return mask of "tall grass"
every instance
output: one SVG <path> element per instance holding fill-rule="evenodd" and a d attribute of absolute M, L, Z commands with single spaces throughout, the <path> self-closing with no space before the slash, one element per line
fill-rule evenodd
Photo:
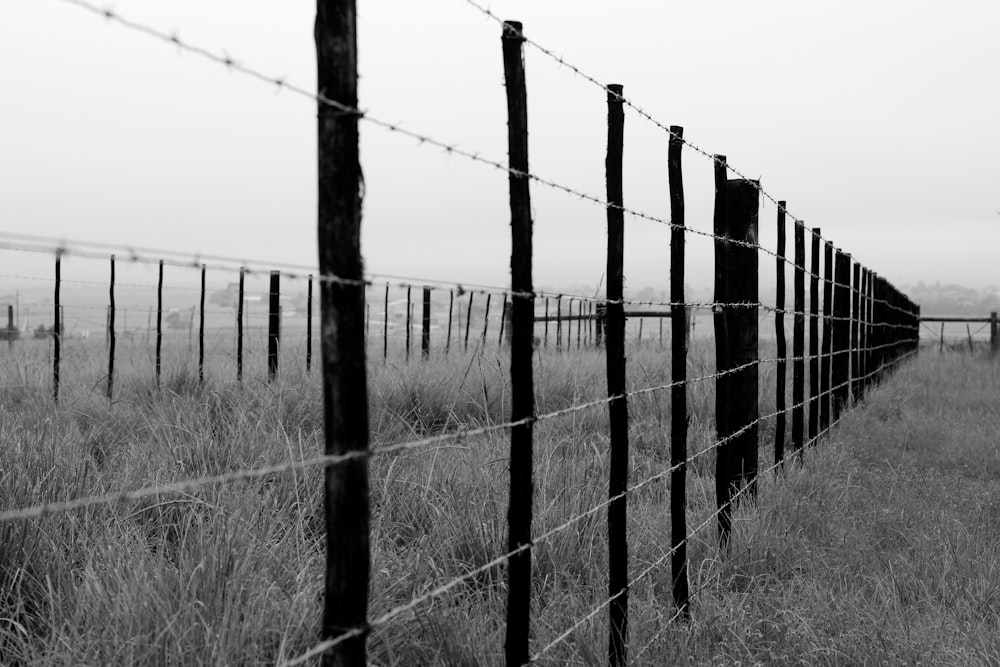
<path fill-rule="evenodd" d="M 919 662 L 965 664 L 997 660 L 997 493 L 991 480 L 999 460 L 996 433 L 997 366 L 977 357 L 925 355 L 900 372 L 844 421 L 831 440 L 807 452 L 804 464 L 789 464 L 778 480 L 764 479 L 757 504 L 740 510 L 730 556 L 719 557 L 712 526 L 690 540 L 692 586 L 698 591 L 690 624 L 663 624 L 672 614 L 669 566 L 659 567 L 631 589 L 632 654 L 665 627 L 640 662 L 845 664 Z M 0 525 L 0 655 L 10 664 L 271 664 L 309 649 L 319 637 L 325 539 L 320 470 L 311 470 Z M 66 377 L 75 377 L 57 408 L 47 397 L 44 353 L 39 360 L 7 357 L 5 373 L 22 378 L 1 392 L 0 504 L 14 507 L 247 468 L 313 455 L 322 448 L 319 380 L 283 363 L 279 382 L 268 385 L 249 377 L 242 387 L 220 378 L 235 376 L 229 360 L 214 360 L 206 386 L 199 386 L 190 363 L 169 364 L 159 389 L 144 362 L 123 375 L 114 405 L 103 399 L 99 354 L 71 354 Z M 372 618 L 482 566 L 506 550 L 507 439 L 498 432 L 372 458 Z M 509 413 L 508 359 L 496 353 L 457 354 L 428 363 L 370 363 L 371 428 L 374 446 L 506 420 Z M 502 660 L 505 576 L 502 564 L 484 571 L 372 632 L 369 645 L 373 664 L 499 664 Z M 540 534 L 592 508 L 607 497 L 607 410 L 601 406 L 537 424 L 534 534 Z M 541 648 L 607 597 L 605 512 L 596 512 L 533 549 L 533 648 Z M 539 412 L 561 409 L 606 395 L 603 356 L 593 351 L 539 352 L 536 362 Z M 631 480 L 643 480 L 669 466 L 669 395 L 661 391 L 630 400 Z M 644 487 L 629 497 L 630 568 L 634 575 L 663 557 L 670 545 L 667 480 Z M 552 664 L 602 664 L 606 659 L 606 616 L 599 615 L 544 656 Z M 689 524 L 695 527 L 714 511 L 713 457 L 705 454 L 689 471 Z M 713 443 L 714 383 L 690 385 L 692 453 Z M 630 385 L 636 389 L 670 382 L 665 355 L 655 345 L 629 350 Z M 690 377 L 711 373 L 709 347 L 692 352 Z M 764 391 L 762 414 L 773 410 L 773 390 Z M 765 423 L 760 442 L 771 443 L 773 425 Z"/>

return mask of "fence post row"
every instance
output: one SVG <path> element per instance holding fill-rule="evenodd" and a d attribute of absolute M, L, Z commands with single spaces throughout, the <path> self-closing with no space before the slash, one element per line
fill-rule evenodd
<path fill-rule="evenodd" d="M 687 410 L 687 352 L 686 317 L 671 317 L 671 423 L 671 465 L 673 469 L 670 480 L 671 557 L 672 594 L 675 605 L 684 619 L 690 618 L 690 598 L 687 559 L 686 490 L 688 417 Z M 684 282 L 685 274 L 684 230 L 685 214 L 682 167 L 683 127 L 671 126 L 668 150 L 668 177 L 671 213 L 670 266 L 670 300 L 672 304 L 683 304 L 685 300 Z"/>
<path fill-rule="evenodd" d="M 613 667 L 622 667 L 627 663 L 628 603 L 627 499 L 623 494 L 627 490 L 628 469 L 628 413 L 626 392 L 625 317 L 623 299 L 624 216 L 622 175 L 624 119 L 622 85 L 612 84 L 607 87 L 608 129 L 606 164 L 607 214 L 607 346 L 606 361 L 610 446 L 609 504 L 608 509 L 609 585 L 609 664 Z"/>
<path fill-rule="evenodd" d="M 512 243 L 511 264 L 511 288 L 516 297 L 512 306 L 511 389 L 511 421 L 520 422 L 511 428 L 508 524 L 508 550 L 524 549 L 510 557 L 508 569 L 508 591 L 505 642 L 505 657 L 508 667 L 520 666 L 529 661 L 531 570 L 531 553 L 530 549 L 533 483 L 533 421 L 535 414 L 532 360 L 534 317 L 534 298 L 526 295 L 533 293 L 532 270 L 532 223 L 530 214 L 527 109 L 524 67 L 522 24 L 507 20 L 502 27 L 502 48 L 508 117 L 509 189 Z"/>
<path fill-rule="evenodd" d="M 341 276 L 350 282 L 322 281 L 320 289 L 325 455 L 354 457 L 325 467 L 324 499 L 327 533 L 324 605 L 321 638 L 327 641 L 348 632 L 355 633 L 327 650 L 322 660 L 324 667 L 359 667 L 367 663 L 366 636 L 370 563 L 369 540 L 369 434 L 365 344 L 363 272 L 360 245 L 362 175 L 358 155 L 358 115 L 342 112 L 323 102 L 327 99 L 357 109 L 357 68 L 356 9 L 354 0 L 317 3 L 315 34 L 317 60 L 318 122 L 318 236 L 320 274 Z"/>

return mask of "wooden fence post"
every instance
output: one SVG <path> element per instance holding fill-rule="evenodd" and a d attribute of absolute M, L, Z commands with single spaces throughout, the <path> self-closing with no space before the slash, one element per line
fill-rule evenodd
<path fill-rule="evenodd" d="M 115 290 L 115 256 L 113 253 L 110 258 L 110 274 L 109 295 L 108 318 L 108 366 L 107 397 L 109 401 L 113 399 L 114 371 L 114 367 L 116 347 L 115 322 L 116 313 Z"/>
<path fill-rule="evenodd" d="M 388 282 L 386 284 L 384 299 L 384 312 L 383 335 L 383 362 L 387 361 L 388 345 L 389 310 L 389 296 L 390 286 Z M 321 285 L 321 292 L 322 290 L 322 283 Z"/>
<path fill-rule="evenodd" d="M 529 661 L 531 575 L 531 534 L 533 479 L 533 425 L 535 413 L 532 360 L 532 347 L 534 324 L 534 298 L 526 295 L 533 293 L 532 272 L 532 230 L 529 183 L 527 112 L 522 26 L 517 22 L 506 22 L 503 27 L 502 41 L 508 115 L 509 176 L 512 246 L 511 261 L 512 291 L 517 294 L 512 309 L 511 390 L 511 419 L 516 425 L 511 427 L 509 508 L 508 513 L 508 551 L 523 549 L 509 558 L 505 644 L 506 666 L 513 667 L 522 665 Z"/>
<path fill-rule="evenodd" d="M 237 381 L 241 383 L 243 372 L 243 335 L 244 301 L 245 268 L 241 266 L 239 270 L 238 289 L 237 316 Z"/>
<path fill-rule="evenodd" d="M 544 304 L 544 331 L 543 346 L 547 348 L 548 344 L 549 328 L 549 297 L 545 297 Z"/>
<path fill-rule="evenodd" d="M 450 341 L 452 333 L 453 312 L 454 302 L 454 291 L 449 289 L 449 297 L 448 320 L 446 340 L 445 350 L 445 354 L 448 354 L 450 350 Z"/>
<path fill-rule="evenodd" d="M 201 269 L 199 319 L 199 342 L 198 371 L 200 384 L 204 384 L 204 370 L 205 348 L 204 342 L 205 326 L 205 309 L 206 287 L 206 265 L 202 264 Z"/>
<path fill-rule="evenodd" d="M 274 382 L 278 369 L 278 361 L 280 337 L 280 273 L 276 271 L 270 271 L 269 300 L 268 335 L 268 382 Z"/>
<path fill-rule="evenodd" d="M 820 245 L 821 231 L 818 227 L 812 229 L 810 289 L 809 354 L 809 383 L 810 397 L 809 402 L 808 443 L 814 445 L 819 433 L 820 401 L 820 373 L 821 367 L 819 354 L 820 350 L 819 323 L 820 306 L 819 291 L 820 261 Z"/>
<path fill-rule="evenodd" d="M 422 358 L 425 362 L 429 359 L 430 347 L 431 300 L 431 289 L 424 286 L 422 298 L 422 326 L 421 349 Z"/>
<path fill-rule="evenodd" d="M 346 113 L 321 101 L 328 100 L 357 109 L 357 57 L 355 0 L 317 3 L 315 28 L 317 55 L 318 127 L 318 211 L 319 265 L 321 276 L 336 275 L 353 282 L 323 281 L 320 287 L 325 455 L 354 457 L 325 468 L 324 498 L 327 533 L 322 640 L 331 640 L 349 631 L 355 634 L 323 653 L 323 667 L 360 667 L 366 663 L 368 589 L 370 584 L 368 443 L 369 435 L 364 326 L 364 293 L 360 243 L 362 175 L 358 157 L 358 114 Z"/>
<path fill-rule="evenodd" d="M 855 404 L 860 400 L 859 379 L 860 379 L 859 366 L 860 355 L 859 351 L 860 333 L 859 329 L 860 309 L 860 302 L 861 266 L 848 256 L 849 262 L 853 263 L 853 280 L 851 292 L 850 349 L 850 389 L 851 399 Z"/>
<path fill-rule="evenodd" d="M 406 295 L 406 317 L 405 321 L 406 325 L 405 338 L 405 361 L 408 362 L 410 357 L 411 339 L 412 315 L 412 311 L 411 286 L 407 286 Z"/>
<path fill-rule="evenodd" d="M 793 326 L 793 395 L 792 418 L 792 444 L 794 452 L 800 455 L 804 442 L 804 356 L 805 352 L 804 335 L 805 304 L 804 291 L 805 255 L 804 226 L 800 221 L 794 221 L 794 260 L 795 266 L 793 280 L 794 313 Z"/>
<path fill-rule="evenodd" d="M 474 293 L 470 291 L 465 325 L 464 351 L 468 352 L 468 345 L 470 330 L 473 301 Z"/>
<path fill-rule="evenodd" d="M 775 465 L 784 460 L 784 452 L 786 425 L 786 391 L 787 349 L 784 320 L 784 312 L 786 304 L 785 264 L 786 260 L 786 201 L 778 201 L 777 208 L 776 295 L 775 326 L 777 353 L 776 376 L 776 419 L 774 449 Z M 671 302 L 676 300 L 671 296 Z"/>
<path fill-rule="evenodd" d="M 498 346 L 502 348 L 504 341 L 504 335 L 506 328 L 506 324 L 508 316 L 508 296 L 506 292 L 503 295 L 503 299 L 501 311 L 501 316 L 499 328 L 498 342 Z"/>
<path fill-rule="evenodd" d="M 714 295 L 713 320 L 715 339 L 716 373 L 716 399 L 715 412 L 717 443 L 727 442 L 717 446 L 715 482 L 718 514 L 718 532 L 721 546 L 727 547 L 731 524 L 729 502 L 731 491 L 731 448 L 728 440 L 729 394 L 728 387 L 731 376 L 728 372 L 730 368 L 729 347 L 725 309 L 729 299 L 727 284 L 730 276 L 728 238 L 726 233 L 727 201 L 727 174 L 726 155 L 713 155 L 713 166 L 715 190 L 713 220 L 714 248 Z"/>
<path fill-rule="evenodd" d="M 164 262 L 161 259 L 158 266 L 158 274 L 157 297 L 156 320 L 155 359 L 155 367 L 156 383 L 158 388 L 160 387 L 161 379 L 162 332 L 163 292 Z"/>
<path fill-rule="evenodd" d="M 306 302 L 307 306 L 306 317 L 306 372 L 311 373 L 312 357 L 312 336 L 313 302 L 313 275 L 309 273 L 307 281 L 307 298 Z M 366 303 L 366 340 L 367 342 L 368 330 L 367 322 L 369 315 L 369 310 Z"/>
<path fill-rule="evenodd" d="M 728 548 L 733 497 L 747 487 L 755 496 L 758 465 L 759 378 L 758 360 L 759 326 L 758 312 L 759 288 L 757 240 L 759 207 L 759 186 L 753 181 L 738 179 L 723 181 L 723 258 L 722 265 L 726 273 L 720 292 L 721 306 L 726 345 L 725 364 L 719 371 L 731 371 L 724 386 L 725 393 L 723 407 L 725 413 L 718 429 L 719 446 L 717 452 L 716 487 L 719 510 L 720 542 Z"/>
<path fill-rule="evenodd" d="M 833 275 L 833 245 L 832 241 L 827 240 L 824 245 L 823 278 L 822 340 L 820 367 L 820 432 L 825 432 L 830 424 L 832 399 L 831 394 L 830 376 L 832 341 Z"/>
<path fill-rule="evenodd" d="M 61 251 L 57 251 L 55 258 L 54 312 L 53 337 L 53 397 L 55 402 L 58 403 L 60 390 L 60 367 L 62 327 L 60 298 L 61 278 Z"/>
<path fill-rule="evenodd" d="M 556 296 L 556 347 L 557 351 L 561 351 L 562 347 L 562 315 L 561 310 L 562 294 Z"/>
<path fill-rule="evenodd" d="M 835 285 L 833 335 L 832 383 L 833 399 L 833 422 L 838 421 L 848 402 L 850 391 L 849 383 L 850 309 L 850 275 L 849 258 L 838 248 L 835 254 Z"/>
<path fill-rule="evenodd" d="M 671 211 L 670 266 L 671 336 L 671 425 L 670 442 L 672 471 L 670 481 L 671 559 L 672 592 L 674 603 L 683 618 L 690 619 L 690 599 L 687 554 L 686 490 L 688 413 L 687 408 L 687 351 L 686 318 L 673 316 L 685 301 L 684 281 L 685 275 L 685 208 L 682 165 L 683 127 L 671 125 L 668 149 L 668 177 Z"/>
<path fill-rule="evenodd" d="M 990 312 L 990 347 L 991 355 L 996 355 L 998 347 L 998 316 L 997 311 Z"/>
<path fill-rule="evenodd" d="M 628 413 L 626 391 L 625 320 L 623 297 L 624 274 L 623 269 L 624 239 L 623 189 L 622 180 L 624 118 L 622 85 L 612 84 L 607 87 L 608 126 L 606 166 L 608 244 L 607 249 L 607 345 L 606 364 L 610 442 L 608 527 L 609 579 L 609 666 L 622 667 L 627 663 L 628 606 L 627 497 L 623 495 L 627 489 L 628 473 Z"/>
<path fill-rule="evenodd" d="M 487 299 L 486 301 L 483 328 L 481 339 L 481 347 L 485 350 L 488 331 L 489 317 L 491 298 L 491 293 L 487 293 Z"/>

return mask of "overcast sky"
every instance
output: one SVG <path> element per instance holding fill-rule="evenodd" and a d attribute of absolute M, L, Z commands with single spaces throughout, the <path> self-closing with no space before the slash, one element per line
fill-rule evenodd
<path fill-rule="evenodd" d="M 687 139 L 717 154 L 788 202 L 791 212 L 898 285 L 937 280 L 982 286 L 1000 283 L 993 270 L 1000 241 L 1000 4 L 994 0 L 942 2 L 917 1 L 601 2 L 587 0 L 492 2 L 493 11 L 524 23 L 526 34 L 604 82 L 624 83 L 626 95 L 665 124 L 683 125 Z M 53 236 L 315 264 L 315 105 L 98 18 L 60 0 L 1 0 L 0 5 L 0 83 L 4 92 L 0 128 L 0 217 L 3 229 Z M 499 27 L 461 0 L 359 0 L 360 98 L 368 113 L 505 162 L 506 118 Z M 363 245 L 368 272 L 505 285 L 510 271 L 506 175 L 363 123 L 361 152 L 366 182 Z M 313 2 L 302 0 L 115 0 L 115 10 L 251 66 L 310 88 L 314 86 Z M 538 175 L 604 197 L 605 93 L 526 46 L 531 167 Z M 533 185 L 536 285 L 597 285 L 604 270 L 605 210 Z M 633 113 L 626 113 L 625 204 L 668 219 L 666 135 Z M 626 285 L 667 287 L 668 229 L 650 222 L 626 219 Z M 684 161 L 689 226 L 711 230 L 712 164 L 689 150 Z M 707 239 L 689 241 L 689 284 L 709 286 L 713 254 Z M 760 220 L 761 242 L 773 248 L 775 208 L 764 200 Z M 763 284 L 773 283 L 773 262 L 762 255 Z M 3 252 L 6 266 L 26 267 Z"/>

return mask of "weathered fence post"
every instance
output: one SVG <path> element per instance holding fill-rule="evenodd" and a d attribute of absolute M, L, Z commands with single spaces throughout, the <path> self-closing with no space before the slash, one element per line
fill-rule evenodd
<path fill-rule="evenodd" d="M 794 221 L 794 260 L 795 266 L 793 280 L 794 313 L 793 326 L 793 395 L 792 418 L 792 444 L 794 452 L 800 455 L 804 442 L 804 356 L 805 352 L 804 335 L 805 304 L 804 293 L 805 253 L 804 226 L 800 221 Z"/>
<path fill-rule="evenodd" d="M 114 375 L 114 367 L 116 348 L 115 321 L 116 313 L 115 290 L 116 271 L 115 270 L 115 256 L 113 253 L 110 258 L 110 274 L 109 295 L 108 318 L 108 366 L 107 397 L 110 401 L 113 397 Z"/>
<path fill-rule="evenodd" d="M 307 281 L 306 320 L 306 372 L 311 373 L 312 357 L 312 330 L 313 308 L 313 275 L 309 273 Z M 367 343 L 368 329 L 367 323 L 369 314 L 366 303 L 366 341 Z"/>
<path fill-rule="evenodd" d="M 501 316 L 499 328 L 498 342 L 498 346 L 502 348 L 504 341 L 504 335 L 506 328 L 507 330 L 506 324 L 508 317 L 508 307 L 509 305 L 506 291 L 503 295 L 503 299 L 501 311 Z"/>
<path fill-rule="evenodd" d="M 532 295 L 532 230 L 529 183 L 527 109 L 521 23 L 507 22 L 503 25 L 502 40 L 508 114 L 509 176 L 512 245 L 511 262 L 511 289 L 516 295 L 512 309 L 511 390 L 511 419 L 516 425 L 511 427 L 509 504 L 508 513 L 508 551 L 522 549 L 510 557 L 508 571 L 505 659 L 508 667 L 520 666 L 529 661 L 531 574 L 531 530 L 533 483 L 533 425 L 535 414 L 532 362 L 532 347 L 534 323 L 534 300 Z"/>
<path fill-rule="evenodd" d="M 492 294 L 487 292 L 487 299 L 486 301 L 483 328 L 481 339 L 481 346 L 485 351 L 488 331 L 489 317 L 491 298 Z"/>
<path fill-rule="evenodd" d="M 830 425 L 832 399 L 831 394 L 830 376 L 832 340 L 833 276 L 833 242 L 828 240 L 824 244 L 823 279 L 822 342 L 820 368 L 820 432 L 825 432 Z"/>
<path fill-rule="evenodd" d="M 751 496 L 755 496 L 758 465 L 759 378 L 758 360 L 759 324 L 758 314 L 759 290 L 757 239 L 759 206 L 759 186 L 753 180 L 716 180 L 723 189 L 722 267 L 725 273 L 722 283 L 718 287 L 726 346 L 723 365 L 718 372 L 729 371 L 724 387 L 723 415 L 717 427 L 719 444 L 717 452 L 716 489 L 719 512 L 720 542 L 728 548 L 733 498 L 748 486 Z M 717 179 L 725 176 L 725 167 L 719 168 L 717 163 Z"/>
<path fill-rule="evenodd" d="M 786 387 L 787 349 L 784 320 L 786 288 L 785 281 L 786 243 L 786 201 L 778 201 L 777 208 L 776 295 L 775 328 L 777 352 L 776 375 L 776 419 L 774 449 L 775 465 L 784 460 L 784 452 L 786 425 Z M 675 301 L 672 295 L 671 301 Z"/>
<path fill-rule="evenodd" d="M 206 287 L 206 265 L 202 264 L 201 269 L 199 319 L 199 341 L 198 372 L 200 385 L 204 383 L 204 370 L 205 348 L 204 342 L 205 326 L 205 309 Z"/>
<path fill-rule="evenodd" d="M 850 350 L 851 350 L 850 378 L 851 400 L 856 404 L 860 399 L 859 381 L 860 377 L 859 368 L 860 351 L 859 347 L 860 339 L 859 327 L 861 302 L 860 304 L 861 264 L 852 261 L 853 265 L 853 280 L 851 292 Z"/>
<path fill-rule="evenodd" d="M 720 543 L 727 546 L 730 529 L 730 515 L 729 500 L 731 493 L 731 448 L 727 438 L 729 431 L 729 394 L 728 387 L 731 376 L 728 372 L 730 368 L 729 347 L 725 309 L 729 301 L 727 283 L 730 276 L 728 238 L 726 233 L 727 203 L 727 175 L 726 155 L 713 155 L 713 167 L 715 191 L 713 219 L 714 249 L 714 293 L 713 320 L 715 339 L 716 373 L 716 397 L 715 414 L 717 437 L 717 443 L 716 458 L 716 477 L 715 481 L 718 513 L 718 528 Z"/>
<path fill-rule="evenodd" d="M 278 369 L 278 360 L 280 336 L 280 272 L 271 270 L 270 275 L 268 316 L 267 363 L 268 382 L 274 382 Z"/>
<path fill-rule="evenodd" d="M 422 359 L 425 361 L 429 359 L 430 347 L 431 300 L 431 289 L 428 287 L 424 287 L 422 297 L 422 326 L 421 349 Z"/>
<path fill-rule="evenodd" d="M 545 297 L 544 304 L 544 333 L 543 346 L 547 348 L 548 344 L 549 328 L 549 297 Z"/>
<path fill-rule="evenodd" d="M 237 378 L 238 382 L 242 382 L 243 360 L 243 328 L 245 268 L 241 266 L 239 270 L 238 289 L 237 314 L 236 322 L 237 328 Z"/>
<path fill-rule="evenodd" d="M 389 296 L 390 286 L 388 282 L 386 284 L 384 299 L 384 312 L 383 335 L 383 361 L 387 361 L 388 347 L 389 308 Z M 321 293 L 322 291 L 322 283 L 321 285 Z"/>
<path fill-rule="evenodd" d="M 341 0 L 334 2 L 317 2 L 315 38 L 317 48 L 318 136 L 318 212 L 319 268 L 322 276 L 335 275 L 352 282 L 323 281 L 320 287 L 325 455 L 354 457 L 325 467 L 324 499 L 327 531 L 324 607 L 321 638 L 327 641 L 349 632 L 355 633 L 323 654 L 323 667 L 359 667 L 366 664 L 367 614 L 370 565 L 369 541 L 368 410 L 363 312 L 364 308 L 363 272 L 360 245 L 362 175 L 358 157 L 358 116 L 323 102 L 329 100 L 352 109 L 357 108 L 356 1 Z"/>
<path fill-rule="evenodd" d="M 163 292 L 164 264 L 163 260 L 159 260 L 158 269 L 157 300 L 156 315 L 155 363 L 156 384 L 159 389 L 161 378 L 162 335 Z"/>
<path fill-rule="evenodd" d="M 406 325 L 405 338 L 405 361 L 408 362 L 410 357 L 411 339 L 412 315 L 412 311 L 411 286 L 407 286 L 406 295 L 406 317 L 405 321 Z"/>
<path fill-rule="evenodd" d="M 445 354 L 448 354 L 450 350 L 450 341 L 452 333 L 453 312 L 454 302 L 454 291 L 449 289 L 449 297 L 448 320 L 445 350 Z"/>
<path fill-rule="evenodd" d="M 821 366 L 819 356 L 820 348 L 819 325 L 820 302 L 819 298 L 820 248 L 821 231 L 818 227 L 812 229 L 811 254 L 810 294 L 809 351 L 809 388 L 810 392 L 809 405 L 808 444 L 814 444 L 819 434 L 820 398 L 820 370 Z"/>
<path fill-rule="evenodd" d="M 473 301 L 474 293 L 470 291 L 469 295 L 469 299 L 465 326 L 464 349 L 467 353 L 470 330 Z"/>
<path fill-rule="evenodd" d="M 847 404 L 850 392 L 849 382 L 850 310 L 850 259 L 838 248 L 835 253 L 835 278 L 832 377 L 833 407 L 833 422 L 838 421 Z"/>
<path fill-rule="evenodd" d="M 557 351 L 561 351 L 562 347 L 562 312 L 561 308 L 562 298 L 562 294 L 556 296 L 556 347 Z"/>
<path fill-rule="evenodd" d="M 604 336 L 606 325 L 606 312 L 607 308 L 606 303 L 602 302 L 596 303 L 595 328 L 595 341 L 596 347 L 600 348 L 604 343 Z"/>
<path fill-rule="evenodd" d="M 609 666 L 622 667 L 627 663 L 628 604 L 627 498 L 623 495 L 627 488 L 628 474 L 628 413 L 626 391 L 625 326 L 623 296 L 624 275 L 623 270 L 624 240 L 623 186 L 622 181 L 624 117 L 622 85 L 612 84 L 607 87 L 608 127 L 606 165 L 608 243 L 607 248 L 607 345 L 606 364 L 610 443 L 608 527 L 609 580 Z"/>
<path fill-rule="evenodd" d="M 685 275 L 685 208 L 682 165 L 683 127 L 671 125 L 668 149 L 668 177 L 671 214 L 670 262 L 671 340 L 671 428 L 670 438 L 671 458 L 670 496 L 672 593 L 675 606 L 684 619 L 690 618 L 690 601 L 687 554 L 686 491 L 688 414 L 687 409 L 687 351 L 686 318 L 674 316 L 676 308 L 682 308 L 685 301 L 684 281 Z"/>
<path fill-rule="evenodd" d="M 60 390 L 60 366 L 62 327 L 60 298 L 61 278 L 61 251 L 57 250 L 55 258 L 54 312 L 53 337 L 53 397 L 55 402 L 58 402 Z"/>
<path fill-rule="evenodd" d="M 990 347 L 991 355 L 996 355 L 998 347 L 998 316 L 997 311 L 990 312 Z"/>

